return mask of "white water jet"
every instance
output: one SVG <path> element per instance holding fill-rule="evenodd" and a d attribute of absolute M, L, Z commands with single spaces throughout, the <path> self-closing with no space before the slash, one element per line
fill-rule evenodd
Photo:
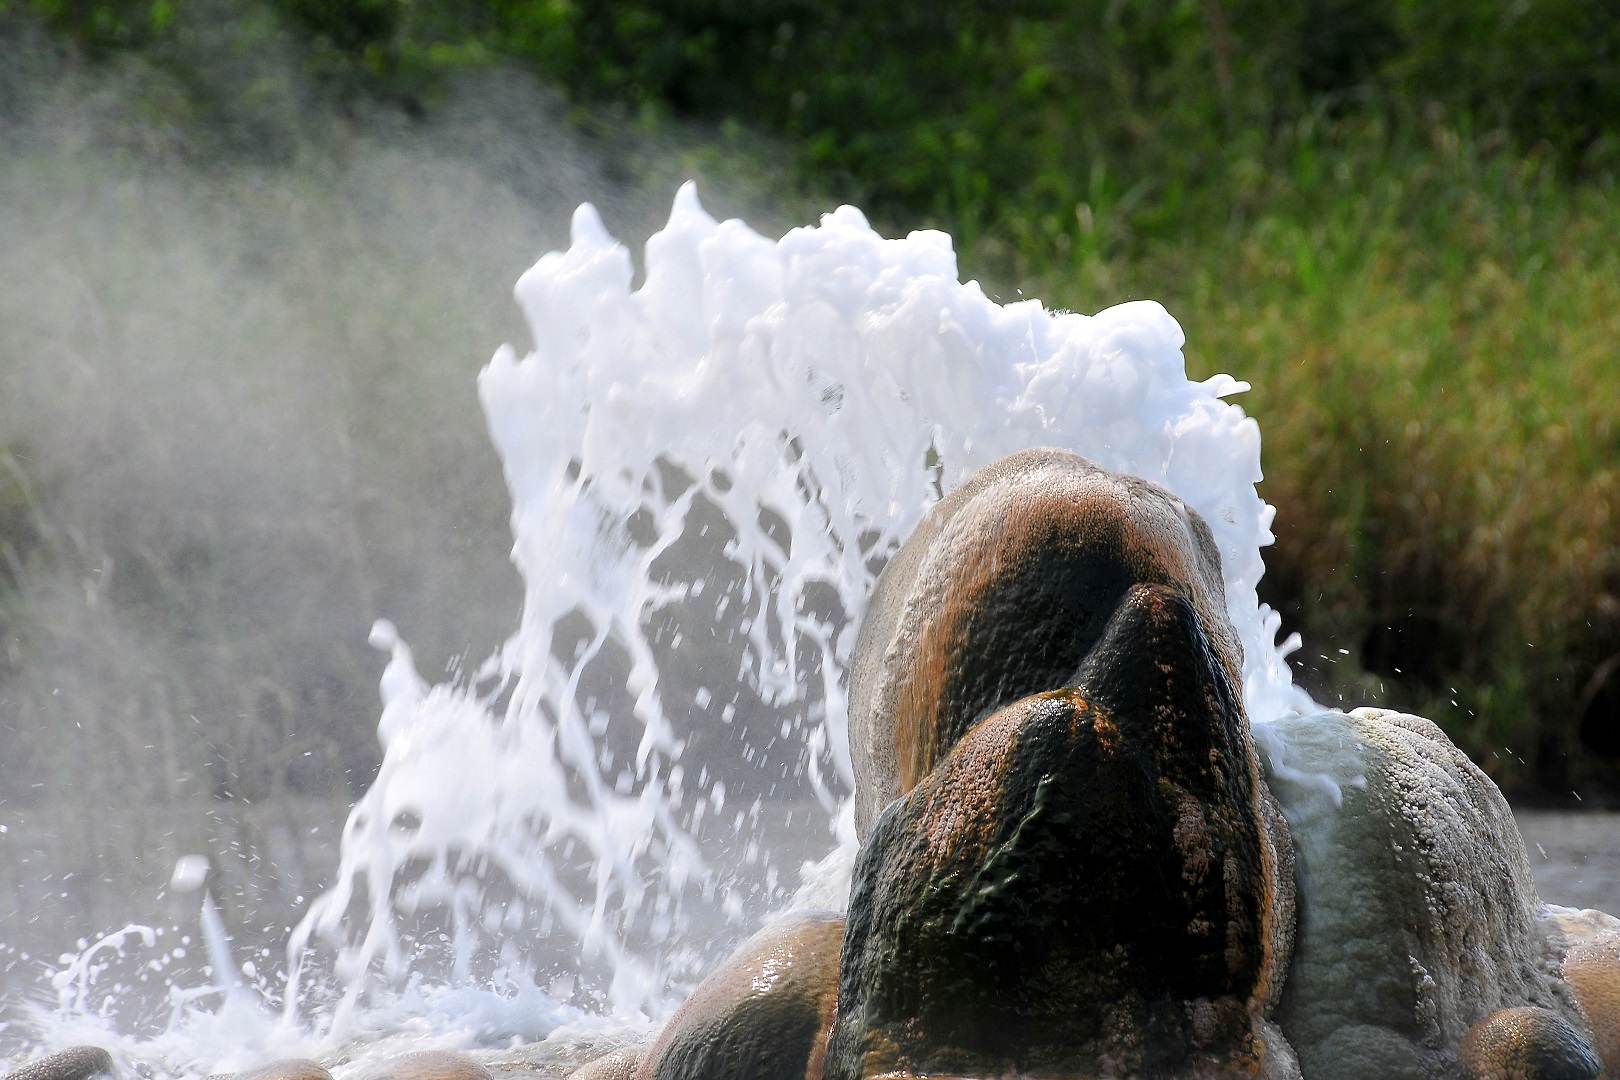
<path fill-rule="evenodd" d="M 932 503 L 980 466 L 1029 445 L 1055 445 L 1167 486 L 1207 518 L 1223 557 L 1228 608 L 1244 648 L 1244 702 L 1257 723 L 1312 707 L 1283 660 L 1298 638 L 1277 644 L 1280 619 L 1255 596 L 1273 510 L 1258 497 L 1260 430 L 1227 396 L 1248 388 L 1225 374 L 1196 384 L 1185 377 L 1182 330 L 1157 302 L 1131 302 L 1090 316 L 1048 311 L 1036 299 L 1000 306 L 959 276 L 949 237 L 933 231 L 883 240 L 851 206 L 773 242 L 736 221 L 713 221 L 689 184 L 678 193 L 667 227 L 647 241 L 644 283 L 633 289 L 633 261 L 587 204 L 575 212 L 570 250 L 544 255 L 515 288 L 535 341 L 527 357 L 502 347 L 479 378 L 479 392 L 513 500 L 514 559 L 526 584 L 521 627 L 469 680 L 429 686 L 391 625 L 378 623 L 372 641 L 392 654 L 382 681 L 382 772 L 348 818 L 338 879 L 291 934 L 285 980 L 260 980 L 260 996 L 280 1002 L 279 1020 L 261 1012 L 253 1044 L 302 1039 L 302 1052 L 388 1031 L 416 1008 L 479 1040 L 533 1039 L 582 1013 L 656 1016 L 736 940 L 794 897 L 840 903 L 853 847 L 844 693 L 857 620 L 881 566 Z"/>
<path fill-rule="evenodd" d="M 804 744 L 802 780 L 820 801 L 831 847 L 851 781 L 844 727 L 844 680 L 855 624 L 878 568 L 937 497 L 981 465 L 1028 445 L 1056 445 L 1168 486 L 1208 518 L 1222 551 L 1231 616 L 1245 644 L 1245 700 L 1257 720 L 1305 705 L 1275 641 L 1279 620 L 1255 598 L 1271 510 L 1259 498 L 1259 429 L 1223 397 L 1246 387 L 1225 375 L 1197 384 L 1185 378 L 1180 327 L 1154 302 L 1126 304 L 1091 317 L 1046 311 L 1037 300 L 999 306 L 959 278 L 948 236 L 930 231 L 885 241 L 849 206 L 774 243 L 737 222 L 715 223 L 686 186 L 665 229 L 647 242 L 644 284 L 633 290 L 631 257 L 585 205 L 575 215 L 570 250 L 544 256 L 515 289 L 536 341 L 527 358 L 502 348 L 480 378 L 480 393 L 513 498 L 514 558 L 527 584 L 521 630 L 479 676 L 512 691 L 498 707 L 491 692 L 423 684 L 390 626 L 375 636 L 394 656 L 384 680 L 384 769 L 349 821 L 338 887 L 317 902 L 293 942 L 294 962 L 314 936 L 337 941 L 352 1002 L 370 969 L 398 979 L 414 959 L 399 935 L 400 915 L 433 905 L 450 913 L 453 977 L 465 978 L 483 951 L 522 959 L 510 942 L 543 921 L 571 944 L 560 959 L 604 979 L 599 1005 L 616 1012 L 657 1009 L 714 954 L 708 909 L 726 912 L 732 938 L 787 893 L 785 881 L 726 906 L 738 869 L 704 857 L 704 839 L 732 830 L 738 852 L 757 840 L 684 746 L 740 693 L 753 692 L 778 709 L 802 705 L 806 722 L 781 729 Z M 710 627 L 735 643 L 736 670 L 707 671 L 694 701 L 669 694 L 668 612 L 700 605 Z M 633 761 L 604 755 L 608 730 L 632 717 L 602 714 L 592 667 L 609 650 L 619 651 L 635 731 Z M 502 916 L 493 919 L 488 878 L 503 879 Z M 584 891 L 566 883 L 569 861 L 587 868 Z"/>

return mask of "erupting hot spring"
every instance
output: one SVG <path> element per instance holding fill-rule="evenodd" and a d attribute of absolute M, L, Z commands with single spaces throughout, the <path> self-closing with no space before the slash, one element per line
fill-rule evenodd
<path fill-rule="evenodd" d="M 949 236 L 929 231 L 883 240 L 851 206 L 774 241 L 706 213 L 688 184 L 637 269 L 588 204 L 575 212 L 570 249 L 544 255 L 515 287 L 535 348 L 497 351 L 477 387 L 512 499 L 513 558 L 526 585 L 520 626 L 498 653 L 459 680 L 431 685 L 391 624 L 378 622 L 371 641 L 392 654 L 382 679 L 381 774 L 348 815 L 336 879 L 300 913 L 282 955 L 243 955 L 209 892 L 206 857 L 177 866 L 174 887 L 194 895 L 205 967 L 172 976 L 175 938 L 131 925 L 64 957 L 26 1030 L 5 1032 L 21 1062 L 78 1042 L 107 1048 L 118 1071 L 167 1076 L 244 1072 L 289 1057 L 316 1059 L 336 1077 L 526 1074 L 640 1077 L 911 1076 L 1438 1076 L 1517 1063 L 1523 1076 L 1590 1076 L 1617 1052 L 1620 923 L 1539 903 L 1502 797 L 1431 724 L 1391 712 L 1324 713 L 1292 683 L 1278 616 L 1256 599 L 1273 510 L 1260 499 L 1260 429 L 1229 397 L 1248 388 L 1230 376 L 1188 381 L 1180 326 L 1156 302 L 1127 303 L 1090 316 L 993 301 L 959 276 Z"/>

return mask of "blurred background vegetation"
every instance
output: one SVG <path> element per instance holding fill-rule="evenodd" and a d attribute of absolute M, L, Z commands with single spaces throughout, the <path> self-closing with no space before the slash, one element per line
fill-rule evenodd
<path fill-rule="evenodd" d="M 933 0 L 0 0 L 0 37 L 19 43 L 0 83 L 0 110 L 25 113 L 63 73 L 111 72 L 121 88 L 128 153 L 204 167 L 275 167 L 310 153 L 313 115 L 344 125 L 439 123 L 467 73 L 519 70 L 557 89 L 556 107 L 579 138 L 603 143 L 697 131 L 709 169 L 758 168 L 786 206 L 852 199 L 891 232 L 932 225 L 955 235 L 965 271 L 1007 297 L 1016 290 L 1085 312 L 1139 295 L 1160 299 L 1187 328 L 1190 373 L 1230 372 L 1255 384 L 1244 403 L 1265 431 L 1263 495 L 1280 511 L 1262 594 L 1308 642 L 1295 659 L 1303 682 L 1328 703 L 1392 705 L 1433 716 L 1506 787 L 1528 798 L 1620 792 L 1620 156 L 1620 4 L 1613 0 Z M 16 583 L 23 563 L 67 548 L 41 508 L 51 488 L 17 449 L 0 456 L 0 579 Z M 292 708 L 261 686 L 238 711 Z M 642 167 L 623 155 L 610 178 Z"/>

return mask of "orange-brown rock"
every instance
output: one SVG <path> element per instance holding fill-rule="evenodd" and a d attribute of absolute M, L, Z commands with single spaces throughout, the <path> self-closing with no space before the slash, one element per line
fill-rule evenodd
<path fill-rule="evenodd" d="M 722 966 L 703 981 L 670 1019 L 635 1071 L 635 1080 L 820 1080 L 837 996 L 840 949 L 844 926 L 842 917 L 828 913 L 803 913 L 766 928 L 739 948 Z"/>
<path fill-rule="evenodd" d="M 1227 617 L 1220 557 L 1206 523 L 1175 495 L 1142 479 L 1109 472 L 1070 452 L 1046 448 L 1019 452 L 983 468 L 931 509 L 883 572 L 863 618 L 851 668 L 849 732 L 856 777 L 856 827 L 863 838 L 882 807 L 917 784 L 968 729 L 995 709 L 1032 694 L 1068 686 L 1127 592 L 1134 584 L 1166 584 L 1182 594 L 1198 613 L 1208 646 L 1234 686 L 1241 686 L 1242 649 Z"/>
<path fill-rule="evenodd" d="M 1604 1067 L 1583 1034 L 1559 1014 L 1540 1007 L 1523 1006 L 1498 1010 L 1472 1026 L 1461 1041 L 1459 1055 L 1467 1080 L 1600 1080 Z"/>
<path fill-rule="evenodd" d="M 276 1060 L 256 1068 L 234 1074 L 233 1080 L 332 1080 L 330 1072 L 317 1062 L 306 1058 L 292 1058 Z"/>
<path fill-rule="evenodd" d="M 1593 1045 L 1611 1077 L 1620 1077 L 1620 921 L 1597 912 L 1589 912 L 1595 931 L 1579 935 L 1567 949 L 1562 964 L 1563 979 L 1573 988 L 1579 1009 L 1591 1032 Z"/>
<path fill-rule="evenodd" d="M 113 1062 L 107 1051 L 96 1046 L 74 1046 L 49 1055 L 5 1076 L 4 1080 L 89 1080 L 93 1077 L 113 1074 Z"/>
<path fill-rule="evenodd" d="M 1129 584 L 1063 688 L 1024 697 L 972 725 L 933 768 L 876 820 L 857 861 L 843 954 L 838 1017 L 828 1052 L 827 1080 L 852 1080 L 889 1074 L 1189 1077 L 1298 1075 L 1285 1040 L 1263 1021 L 1288 957 L 1275 924 L 1292 884 L 1269 864 L 1255 761 L 1228 657 L 1206 633 L 1198 606 L 1175 584 Z"/>
<path fill-rule="evenodd" d="M 367 1080 L 493 1080 L 491 1073 L 484 1065 L 468 1055 L 451 1051 L 427 1050 L 403 1054 L 388 1060 L 367 1074 Z"/>
<path fill-rule="evenodd" d="M 592 1060 L 569 1074 L 567 1080 L 633 1080 L 640 1063 L 646 1053 L 647 1047 L 637 1046 L 617 1050 Z"/>

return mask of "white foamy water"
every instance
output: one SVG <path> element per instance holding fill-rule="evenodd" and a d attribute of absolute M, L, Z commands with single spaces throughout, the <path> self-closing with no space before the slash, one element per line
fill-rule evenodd
<path fill-rule="evenodd" d="M 192 948 L 216 958 L 202 986 L 170 987 L 167 1015 L 120 1009 L 137 970 L 159 980 L 174 946 L 136 927 L 63 962 L 57 1008 L 41 1017 L 41 1042 L 96 1041 L 159 1072 L 205 1074 L 295 1052 L 325 1057 L 376 1038 L 458 1045 L 536 1041 L 561 1024 L 662 1014 L 732 944 L 794 898 L 841 903 L 853 846 L 844 690 L 857 620 L 881 566 L 932 503 L 980 466 L 1026 446 L 1055 445 L 1168 486 L 1207 518 L 1222 553 L 1230 614 L 1245 648 L 1245 704 L 1256 721 L 1311 706 L 1291 681 L 1276 615 L 1256 600 L 1272 510 L 1258 497 L 1260 431 L 1227 397 L 1247 387 L 1224 374 L 1196 384 L 1185 377 L 1182 328 L 1155 302 L 1128 303 L 1090 316 L 1049 311 L 1034 299 L 1001 306 L 959 278 L 949 237 L 932 231 L 886 241 L 850 206 L 775 241 L 705 214 L 690 184 L 679 192 L 667 227 L 648 241 L 641 286 L 629 251 L 608 235 L 591 206 L 575 212 L 570 249 L 545 255 L 515 288 L 535 341 L 527 356 L 503 347 L 480 376 L 479 392 L 513 500 L 514 559 L 526 583 L 521 627 L 498 654 L 463 680 L 430 686 L 391 626 L 379 622 L 372 641 L 393 654 L 382 682 L 382 772 L 348 819 L 336 885 L 308 907 L 282 958 L 232 956 L 221 926 Z"/>

